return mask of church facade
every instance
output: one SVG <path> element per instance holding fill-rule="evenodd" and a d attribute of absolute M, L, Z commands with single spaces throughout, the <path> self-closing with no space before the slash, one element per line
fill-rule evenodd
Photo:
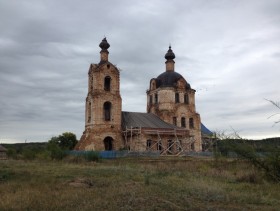
<path fill-rule="evenodd" d="M 159 151 L 163 154 L 179 154 L 186 151 L 201 151 L 201 124 L 200 115 L 196 112 L 195 103 L 195 91 L 184 78 L 184 77 L 175 71 L 175 55 L 170 46 L 165 56 L 166 62 L 166 70 L 156 78 L 152 78 L 147 92 L 147 113 L 133 112 L 122 111 L 122 99 L 120 93 L 120 72 L 118 68 L 109 61 L 109 44 L 105 37 L 100 44 L 100 62 L 96 64 L 91 64 L 88 73 L 88 92 L 85 105 L 85 130 L 80 140 L 74 149 L 79 150 L 96 150 L 100 151 L 125 149 L 133 151 Z"/>

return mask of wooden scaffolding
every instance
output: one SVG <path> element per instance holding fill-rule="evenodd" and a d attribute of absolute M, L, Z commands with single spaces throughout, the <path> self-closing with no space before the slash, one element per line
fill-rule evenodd
<path fill-rule="evenodd" d="M 192 151 L 195 140 L 194 136 L 190 135 L 188 130 L 184 129 L 165 129 L 157 128 L 159 129 L 147 128 L 134 128 L 130 127 L 130 128 L 126 127 L 126 129 L 122 132 L 124 137 L 125 143 L 125 148 L 131 151 L 160 151 L 160 155 L 177 155 L 175 156 L 183 155 L 185 152 Z M 166 137 L 169 137 L 167 142 L 163 145 L 163 136 L 166 140 Z M 145 137 L 153 137 L 153 138 L 146 140 Z"/>

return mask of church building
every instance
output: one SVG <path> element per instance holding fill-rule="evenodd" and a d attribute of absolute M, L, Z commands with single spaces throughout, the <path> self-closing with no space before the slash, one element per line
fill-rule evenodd
<path fill-rule="evenodd" d="M 165 57 L 166 70 L 158 76 L 150 80 L 149 88 L 147 91 L 147 113 L 133 112 L 122 111 L 122 100 L 120 92 L 120 72 L 118 68 L 109 61 L 109 48 L 110 46 L 105 37 L 100 44 L 100 62 L 96 64 L 91 64 L 88 73 L 88 92 L 85 105 L 85 130 L 80 140 L 74 150 L 97 150 L 97 151 L 126 149 L 132 151 L 160 151 L 161 154 L 179 154 L 188 151 L 202 151 L 201 130 L 201 125 L 200 115 L 196 112 L 195 103 L 195 91 L 185 79 L 182 75 L 175 71 L 175 56 L 170 45 Z"/>

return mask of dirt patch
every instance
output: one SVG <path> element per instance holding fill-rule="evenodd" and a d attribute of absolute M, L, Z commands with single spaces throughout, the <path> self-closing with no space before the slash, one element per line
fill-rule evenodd
<path fill-rule="evenodd" d="M 73 187 L 82 188 L 92 188 L 94 185 L 93 181 L 89 179 L 83 178 L 75 178 L 75 179 L 68 182 L 68 185 Z"/>

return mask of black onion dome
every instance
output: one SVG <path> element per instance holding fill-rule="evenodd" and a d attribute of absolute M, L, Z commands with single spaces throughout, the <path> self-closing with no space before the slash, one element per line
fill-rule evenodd
<path fill-rule="evenodd" d="M 110 46 L 111 45 L 107 42 L 106 37 L 105 37 L 99 45 L 99 47 L 103 50 L 107 50 Z"/>
<path fill-rule="evenodd" d="M 182 78 L 183 78 L 183 76 L 176 72 L 167 71 L 163 73 L 158 76 L 156 80 L 157 82 L 157 87 L 175 87 L 177 83 L 178 80 Z"/>
<path fill-rule="evenodd" d="M 169 46 L 169 49 L 165 55 L 165 59 L 170 60 L 171 60 L 175 58 L 175 54 L 173 52 L 171 48 L 171 46 Z"/>

